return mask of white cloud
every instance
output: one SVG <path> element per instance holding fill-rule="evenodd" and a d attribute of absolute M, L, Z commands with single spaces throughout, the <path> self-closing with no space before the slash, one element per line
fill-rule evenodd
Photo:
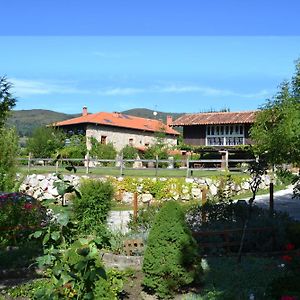
<path fill-rule="evenodd" d="M 41 81 L 33 80 L 21 79 L 14 78 L 10 79 L 13 85 L 13 90 L 17 97 L 23 97 L 35 95 L 58 94 L 86 94 L 90 91 L 83 90 L 76 87 L 72 86 L 68 83 L 57 83 L 45 81 Z"/>
<path fill-rule="evenodd" d="M 191 85 L 170 85 L 165 87 L 159 88 L 157 88 L 158 91 L 166 93 L 198 93 L 204 96 L 235 96 L 243 98 L 248 98 L 265 97 L 269 95 L 270 95 L 270 91 L 264 90 L 262 90 L 256 93 L 241 93 L 225 89 L 218 89 L 205 86 Z"/>
<path fill-rule="evenodd" d="M 110 96 L 119 96 L 134 95 L 136 94 L 145 92 L 146 90 L 139 88 L 134 88 L 128 87 L 126 88 L 112 88 L 101 90 L 97 92 L 99 95 Z"/>

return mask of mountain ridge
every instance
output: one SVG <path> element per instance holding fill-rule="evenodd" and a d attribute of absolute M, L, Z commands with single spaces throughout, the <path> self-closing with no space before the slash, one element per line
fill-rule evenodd
<path fill-rule="evenodd" d="M 30 136 L 35 128 L 47 125 L 52 123 L 69 119 L 77 117 L 81 115 L 81 113 L 75 114 L 69 114 L 50 110 L 40 109 L 32 109 L 28 110 L 13 110 L 7 122 L 8 126 L 12 126 L 16 127 L 17 131 L 20 136 Z M 152 119 L 160 119 L 164 122 L 166 122 L 166 118 L 170 115 L 175 119 L 183 115 L 185 113 L 170 113 L 157 111 L 157 114 L 155 115 L 153 110 L 144 108 L 136 108 L 128 110 L 122 111 L 121 113 L 135 116 L 140 117 Z"/>

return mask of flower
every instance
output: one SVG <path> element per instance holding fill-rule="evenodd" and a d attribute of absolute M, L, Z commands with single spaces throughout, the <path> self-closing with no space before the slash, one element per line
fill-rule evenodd
<path fill-rule="evenodd" d="M 286 262 L 291 262 L 292 261 L 292 257 L 288 255 L 285 255 L 281 258 Z"/>
<path fill-rule="evenodd" d="M 287 295 L 283 296 L 282 295 L 281 300 L 296 300 L 298 299 L 294 296 L 290 296 Z"/>
<path fill-rule="evenodd" d="M 30 203 L 26 203 L 25 202 L 24 207 L 26 210 L 31 210 L 33 207 L 34 206 Z"/>
<path fill-rule="evenodd" d="M 285 248 L 287 251 L 291 251 L 295 249 L 295 245 L 291 243 L 288 243 Z"/>

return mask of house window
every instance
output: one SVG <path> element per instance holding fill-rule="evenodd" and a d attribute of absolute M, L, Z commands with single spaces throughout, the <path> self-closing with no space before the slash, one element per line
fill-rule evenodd
<path fill-rule="evenodd" d="M 206 143 L 207 146 L 233 146 L 240 145 L 244 144 L 244 125 L 243 125 L 237 124 L 239 125 L 215 125 L 207 126 Z"/>
<path fill-rule="evenodd" d="M 100 143 L 103 144 L 107 144 L 107 136 L 101 136 L 101 140 Z"/>
<path fill-rule="evenodd" d="M 133 138 L 130 138 L 129 141 L 129 145 L 132 146 L 133 146 L 134 142 Z"/>

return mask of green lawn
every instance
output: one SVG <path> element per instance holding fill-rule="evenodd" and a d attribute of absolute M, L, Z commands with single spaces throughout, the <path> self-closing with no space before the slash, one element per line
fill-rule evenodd
<path fill-rule="evenodd" d="M 144 169 L 140 170 L 134 169 L 128 169 L 124 168 L 123 171 L 123 176 L 147 177 L 155 177 L 156 173 L 155 169 Z M 186 169 L 159 169 L 156 176 L 163 177 L 186 177 L 187 173 Z M 90 168 L 89 174 L 94 175 L 98 175 L 103 176 L 107 175 L 114 176 L 120 176 L 120 170 L 117 168 Z M 209 177 L 223 175 L 226 173 L 217 169 L 218 170 L 193 170 L 193 177 Z M 35 166 L 30 169 L 29 174 L 43 174 L 56 172 L 55 166 Z M 18 171 L 23 174 L 28 174 L 28 170 L 27 166 L 20 166 Z M 77 167 L 77 174 L 82 175 L 86 174 L 86 168 L 82 167 Z M 245 173 L 239 172 L 231 172 L 230 174 L 245 176 Z M 68 174 L 69 172 L 63 168 L 59 168 L 58 171 L 62 173 Z M 191 170 L 188 175 L 191 176 Z"/>

